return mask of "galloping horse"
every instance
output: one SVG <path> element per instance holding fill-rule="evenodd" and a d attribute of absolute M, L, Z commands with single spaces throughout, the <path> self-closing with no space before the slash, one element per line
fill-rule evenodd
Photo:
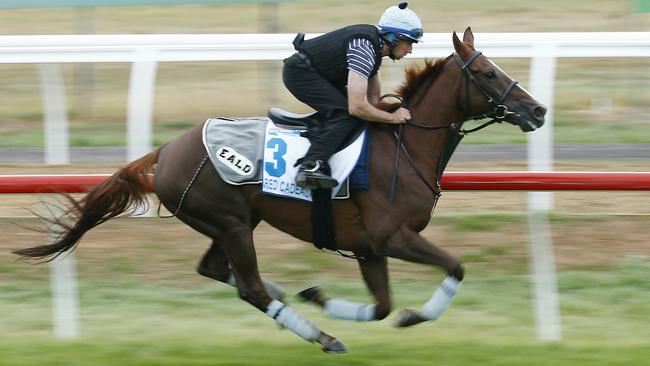
<path fill-rule="evenodd" d="M 468 119 L 490 118 L 518 125 L 525 133 L 543 126 L 546 109 L 497 66 L 474 48 L 472 31 L 468 27 L 461 40 L 453 33 L 454 53 L 445 59 L 427 62 L 422 70 L 408 69 L 406 82 L 397 90 L 403 104 L 410 109 L 413 119 L 397 132 L 392 125 L 368 124 L 371 141 L 369 190 L 352 192 L 351 199 L 333 202 L 333 221 L 338 248 L 355 254 L 364 281 L 375 299 L 373 304 L 365 304 L 338 299 L 326 299 L 317 287 L 299 293 L 303 298 L 321 306 L 331 317 L 368 321 L 385 319 L 391 310 L 387 257 L 444 268 L 448 275 L 420 310 L 405 310 L 398 316 L 397 325 L 403 327 L 436 319 L 447 308 L 463 280 L 464 270 L 458 260 L 417 234 L 426 227 L 438 197 L 440 176 L 463 131 L 460 126 Z M 325 352 L 346 352 L 346 348 L 339 340 L 325 333 L 282 301 L 284 294 L 280 287 L 259 277 L 252 232 L 261 220 L 301 240 L 312 241 L 312 214 L 308 203 L 262 194 L 260 185 L 231 185 L 224 182 L 210 164 L 201 169 L 207 155 L 202 143 L 201 127 L 196 127 L 178 138 L 122 168 L 79 201 L 70 198 L 72 204 L 64 217 L 55 220 L 65 228 L 55 243 L 14 251 L 25 258 L 52 258 L 74 248 L 85 232 L 114 217 L 146 204 L 149 174 L 154 174 L 154 190 L 161 203 L 185 223 L 212 240 L 212 244 L 197 268 L 200 274 L 236 287 L 240 297 L 307 341 L 319 343 Z M 66 225 L 64 221 L 72 218 L 73 223 Z"/>

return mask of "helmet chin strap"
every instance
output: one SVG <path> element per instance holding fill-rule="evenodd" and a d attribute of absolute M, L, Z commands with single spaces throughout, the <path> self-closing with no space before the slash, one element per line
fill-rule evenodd
<path fill-rule="evenodd" d="M 389 51 L 388 55 L 391 60 L 396 61 L 396 57 L 394 53 L 394 49 L 397 44 L 400 41 L 396 40 L 392 40 L 384 36 L 382 37 L 388 46 L 389 47 Z"/>

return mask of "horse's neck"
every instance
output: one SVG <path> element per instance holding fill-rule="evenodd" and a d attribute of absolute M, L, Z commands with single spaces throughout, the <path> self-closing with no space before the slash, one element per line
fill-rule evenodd
<path fill-rule="evenodd" d="M 431 82 L 421 86 L 414 94 L 412 98 L 411 111 L 416 121 L 421 121 L 418 123 L 436 126 L 441 126 L 456 122 L 462 119 L 462 113 L 459 107 L 459 92 L 461 85 L 461 78 L 454 76 L 458 74 L 457 67 L 453 64 L 448 59 Z M 452 76 L 447 76 L 447 73 L 452 73 Z"/>
<path fill-rule="evenodd" d="M 462 112 L 458 105 L 459 96 L 457 91 L 459 87 L 459 79 L 438 75 L 433 81 L 416 92 L 412 99 L 416 101 L 411 110 L 413 118 L 417 123 L 432 126 L 448 126 L 455 122 L 462 120 Z M 404 138 L 404 143 L 423 173 L 431 182 L 435 182 L 435 176 L 439 159 L 442 154 L 448 135 L 448 128 L 442 128 L 435 130 L 424 130 L 417 128 L 406 128 Z"/>

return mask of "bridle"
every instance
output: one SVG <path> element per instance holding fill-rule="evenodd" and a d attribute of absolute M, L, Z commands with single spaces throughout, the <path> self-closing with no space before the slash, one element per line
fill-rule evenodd
<path fill-rule="evenodd" d="M 396 189 L 400 150 L 403 151 L 407 160 L 418 176 L 434 195 L 437 200 L 441 196 L 440 177 L 460 140 L 466 135 L 480 130 L 495 123 L 500 123 L 510 116 L 518 115 L 517 113 L 509 110 L 507 106 L 503 104 L 514 87 L 518 84 L 518 80 L 512 80 L 502 93 L 498 93 L 480 84 L 474 76 L 470 69 L 471 64 L 483 54 L 479 51 L 473 51 L 466 63 L 455 51 L 452 55 L 465 77 L 465 112 L 469 113 L 471 106 L 471 97 L 470 88 L 472 84 L 487 98 L 492 110 L 486 113 L 467 116 L 463 121 L 443 125 L 435 126 L 420 124 L 412 120 L 400 125 L 395 133 L 396 141 L 396 150 L 391 185 L 390 200 L 393 201 Z M 435 186 L 430 184 L 415 164 L 402 141 L 404 125 L 412 126 L 420 129 L 431 130 L 448 129 L 449 133 L 453 138 L 447 140 L 438 163 Z M 462 128 L 463 123 L 469 120 L 479 120 L 488 118 L 492 119 L 477 127 L 467 130 Z M 401 107 L 407 107 L 407 102 L 398 97 Z M 382 98 L 389 96 L 396 97 L 395 95 L 387 95 Z"/>
<path fill-rule="evenodd" d="M 473 62 L 481 56 L 483 52 L 477 51 L 473 51 L 466 63 L 455 51 L 452 56 L 465 76 L 465 112 L 469 112 L 471 105 L 470 83 L 474 85 L 488 100 L 487 102 L 491 105 L 492 109 L 490 112 L 467 116 L 460 124 L 470 120 L 479 120 L 489 118 L 493 119 L 476 128 L 468 130 L 459 130 L 465 134 L 468 134 L 484 128 L 493 123 L 499 123 L 507 118 L 518 114 L 509 110 L 507 106 L 503 104 L 514 87 L 518 84 L 518 80 L 512 80 L 502 93 L 498 94 L 492 90 L 480 84 L 474 76 L 469 68 Z M 451 127 L 454 123 L 448 125 L 436 126 L 423 125 L 411 120 L 405 124 L 427 130 L 433 130 L 447 128 Z M 399 98 L 402 107 L 406 107 L 406 102 Z"/>

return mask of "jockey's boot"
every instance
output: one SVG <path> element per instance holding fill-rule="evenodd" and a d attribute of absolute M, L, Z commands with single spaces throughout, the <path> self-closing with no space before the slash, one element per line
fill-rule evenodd
<path fill-rule="evenodd" d="M 326 164 L 321 160 L 317 160 L 313 161 L 307 161 L 302 163 L 299 168 L 296 178 L 296 185 L 302 188 L 316 189 L 318 188 L 327 189 L 331 189 L 338 185 L 337 181 L 326 173 Z"/>

